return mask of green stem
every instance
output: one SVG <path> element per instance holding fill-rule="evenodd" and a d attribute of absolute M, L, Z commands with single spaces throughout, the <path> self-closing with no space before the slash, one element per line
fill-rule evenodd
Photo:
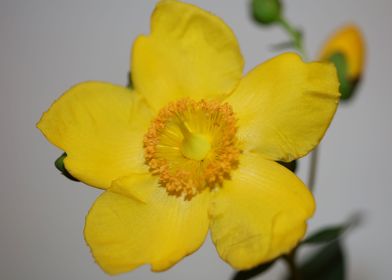
<path fill-rule="evenodd" d="M 294 248 L 289 254 L 285 255 L 283 259 L 285 260 L 288 266 L 290 273 L 290 280 L 301 280 L 301 278 L 302 278 L 299 270 L 297 267 L 295 259 L 297 248 Z"/>
<path fill-rule="evenodd" d="M 281 17 L 278 22 L 285 31 L 286 31 L 293 41 L 295 49 L 299 50 L 298 51 L 303 57 L 305 60 L 307 57 L 306 52 L 303 45 L 303 37 L 301 32 L 297 29 L 292 26 L 285 18 Z"/>

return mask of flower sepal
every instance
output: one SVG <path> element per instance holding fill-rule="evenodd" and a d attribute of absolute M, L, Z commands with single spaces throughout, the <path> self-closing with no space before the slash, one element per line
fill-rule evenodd
<path fill-rule="evenodd" d="M 356 90 L 356 87 L 360 79 L 360 77 L 358 77 L 354 79 L 350 79 L 348 76 L 348 65 L 347 60 L 344 54 L 337 52 L 339 53 L 335 53 L 329 57 L 329 61 L 331 61 L 335 66 L 337 71 L 338 77 L 340 83 L 340 87 L 339 90 L 341 94 L 341 100 L 347 100 L 351 99 L 354 95 Z"/>
<path fill-rule="evenodd" d="M 54 164 L 55 166 L 61 173 L 63 175 L 67 178 L 73 181 L 79 182 L 79 180 L 74 177 L 69 173 L 65 167 L 64 162 L 64 160 L 67 156 L 66 152 L 65 154 L 64 152 L 61 156 L 56 159 Z"/>
<path fill-rule="evenodd" d="M 297 164 L 298 166 L 297 160 L 295 160 L 288 162 L 278 161 L 279 164 L 285 167 L 291 171 L 291 172 L 295 173 L 297 169 Z"/>
<path fill-rule="evenodd" d="M 260 264 L 260 265 L 248 270 L 243 270 L 236 272 L 234 276 L 233 275 L 232 280 L 246 280 L 251 279 L 256 276 L 260 275 L 266 272 L 271 268 L 272 268 L 278 259 L 275 259 L 271 261 L 266 263 Z"/>

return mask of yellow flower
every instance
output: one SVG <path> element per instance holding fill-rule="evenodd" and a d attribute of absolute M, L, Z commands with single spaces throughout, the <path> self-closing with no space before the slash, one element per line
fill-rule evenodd
<path fill-rule="evenodd" d="M 332 65 L 321 63 L 305 63 L 295 54 L 283 54 L 264 63 L 242 77 L 243 61 L 237 41 L 231 30 L 217 17 L 192 5 L 170 0 L 158 2 L 151 21 L 151 34 L 138 37 L 133 47 L 131 63 L 134 90 L 102 82 L 87 82 L 76 85 L 59 98 L 41 118 L 38 127 L 50 142 L 66 152 L 65 167 L 73 176 L 87 184 L 105 190 L 92 207 L 86 219 L 85 238 L 97 263 L 109 274 L 126 272 L 144 264 L 150 264 L 153 271 L 163 271 L 200 247 L 210 230 L 219 255 L 236 269 L 247 269 L 286 253 L 295 247 L 306 231 L 306 221 L 312 216 L 315 207 L 313 197 L 298 177 L 274 161 L 290 161 L 305 155 L 318 144 L 329 124 L 336 109 L 339 97 L 336 71 Z"/>
<path fill-rule="evenodd" d="M 320 59 L 334 62 L 337 68 L 340 82 L 341 84 L 340 92 L 342 93 L 342 99 L 350 98 L 363 73 L 365 57 L 365 45 L 363 37 L 359 28 L 353 24 L 349 24 L 338 29 L 327 41 L 324 45 L 320 53 Z"/>

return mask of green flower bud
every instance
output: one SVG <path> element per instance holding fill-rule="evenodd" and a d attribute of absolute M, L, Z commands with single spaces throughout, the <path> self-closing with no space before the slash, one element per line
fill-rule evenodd
<path fill-rule="evenodd" d="M 281 11 L 281 4 L 279 0 L 252 0 L 252 6 L 253 16 L 256 21 L 266 25 L 271 24 L 279 20 L 280 19 Z"/>

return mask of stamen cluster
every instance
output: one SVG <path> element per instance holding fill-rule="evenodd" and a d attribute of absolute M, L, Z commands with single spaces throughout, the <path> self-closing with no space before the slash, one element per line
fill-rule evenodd
<path fill-rule="evenodd" d="M 236 134 L 236 120 L 230 104 L 212 101 L 184 99 L 169 104 L 160 111 L 152 123 L 144 138 L 145 159 L 153 175 L 159 176 L 161 186 L 165 187 L 168 193 L 177 196 L 182 196 L 186 199 L 190 199 L 206 188 L 212 188 L 221 186 L 224 180 L 230 178 L 230 172 L 238 166 L 240 151 Z M 184 140 L 184 128 L 191 133 L 203 135 L 209 139 L 212 148 L 203 160 L 193 160 L 186 157 L 181 153 L 181 146 Z"/>

